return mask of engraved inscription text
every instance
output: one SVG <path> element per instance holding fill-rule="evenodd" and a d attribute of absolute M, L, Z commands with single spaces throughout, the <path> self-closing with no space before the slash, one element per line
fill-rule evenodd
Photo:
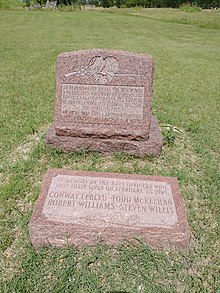
<path fill-rule="evenodd" d="M 134 180 L 111 178 L 106 178 L 82 176 L 58 175 L 53 178 L 46 197 L 43 209 L 43 213 L 49 220 L 88 226 L 111 227 L 125 226 L 142 227 L 154 226 L 165 227 L 173 226 L 178 221 L 170 183 L 162 182 L 139 180 Z"/>
<path fill-rule="evenodd" d="M 66 122 L 80 122 L 93 123 L 116 124 L 137 125 L 141 125 L 142 123 L 144 107 L 144 87 L 120 86 L 92 85 L 72 84 L 62 84 L 61 116 L 62 119 Z"/>

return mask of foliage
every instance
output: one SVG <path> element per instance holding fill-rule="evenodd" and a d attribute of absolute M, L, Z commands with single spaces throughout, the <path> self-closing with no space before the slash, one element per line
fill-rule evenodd
<path fill-rule="evenodd" d="M 185 4 L 184 4 L 179 8 L 183 11 L 188 12 L 197 12 L 201 11 L 201 8 L 195 5 Z"/>
<path fill-rule="evenodd" d="M 106 7 L 110 7 L 114 6 L 119 7 L 123 6 L 124 7 L 134 7 L 139 6 L 137 7 L 154 8 L 160 8 L 164 7 L 177 8 L 182 6 L 187 8 L 184 9 L 189 9 L 186 11 L 196 11 L 200 9 L 197 7 L 208 8 L 220 7 L 220 0 L 214 0 L 216 1 L 210 0 L 190 0 L 188 4 L 184 3 L 187 1 L 183 0 L 116 0 L 111 2 L 113 3 L 109 3 L 109 6 L 104 6 Z M 106 5 L 106 3 L 104 3 L 109 1 L 107 0 L 102 0 L 101 2 L 101 6 Z"/>
<path fill-rule="evenodd" d="M 44 6 L 46 4 L 47 0 L 34 0 L 34 3 L 38 4 L 42 6 Z"/>
<path fill-rule="evenodd" d="M 18 7 L 22 7 L 23 6 L 22 3 L 17 0 L 0 0 L 0 9 L 13 9 Z"/>
<path fill-rule="evenodd" d="M 117 8 L 120 8 L 121 6 L 121 0 L 116 0 L 115 4 Z"/>
<path fill-rule="evenodd" d="M 75 3 L 76 4 L 69 5 L 65 5 L 63 4 L 59 5 L 59 10 L 65 12 L 75 11 L 79 11 L 82 10 L 81 5 L 79 5 Z"/>
<path fill-rule="evenodd" d="M 189 0 L 187 4 L 185 0 L 57 0 L 57 4 L 61 9 L 63 11 L 71 11 L 76 9 L 73 7 L 77 7 L 88 4 L 98 7 L 100 6 L 106 8 L 112 7 L 116 6 L 118 8 L 122 7 L 126 7 L 130 8 L 133 7 L 156 8 L 161 8 L 165 7 L 174 8 L 178 8 L 180 7 L 182 11 L 191 12 L 199 11 L 201 9 L 198 7 L 205 8 L 215 8 L 220 7 L 220 0 Z M 23 0 L 23 3 L 18 0 L 0 0 L 0 9 L 11 9 L 20 6 L 24 3 L 27 8 L 33 3 L 38 4 L 42 6 L 46 4 L 46 0 Z M 63 6 L 71 6 L 68 8 L 64 9 Z"/>
<path fill-rule="evenodd" d="M 75 8 L 75 7 L 80 5 L 84 5 L 86 4 L 86 0 L 57 0 L 57 6 L 63 11 L 68 11 L 77 10 L 73 8 Z M 67 7 L 65 10 L 64 6 L 68 6 Z"/>
<path fill-rule="evenodd" d="M 109 8 L 110 6 L 110 1 L 108 0 L 101 0 L 100 3 L 100 5 L 104 8 Z"/>
<path fill-rule="evenodd" d="M 220 5 L 220 0 L 191 0 L 188 2 L 192 5 L 196 5 L 204 9 L 216 8 L 217 6 L 219 9 Z"/>
<path fill-rule="evenodd" d="M 88 0 L 88 4 L 96 7 L 100 6 L 100 4 L 99 0 Z"/>
<path fill-rule="evenodd" d="M 173 147 L 175 144 L 176 138 L 177 138 L 179 133 L 181 133 L 181 132 L 177 127 L 169 125 L 165 125 L 167 126 L 162 126 L 162 130 L 163 138 L 164 145 L 168 145 L 169 147 Z"/>
<path fill-rule="evenodd" d="M 182 6 L 187 7 L 189 11 L 190 10 L 195 11 L 197 6 L 200 7 L 205 8 L 209 8 L 220 7 L 220 0 L 214 0 L 216 1 L 210 0 L 190 0 L 188 4 L 184 3 L 187 1 L 183 0 L 122 0 L 122 5 L 126 7 L 133 7 L 138 6 L 148 8 L 160 8 L 164 7 L 177 8 Z M 194 10 L 190 7 L 192 7 L 196 8 Z"/>

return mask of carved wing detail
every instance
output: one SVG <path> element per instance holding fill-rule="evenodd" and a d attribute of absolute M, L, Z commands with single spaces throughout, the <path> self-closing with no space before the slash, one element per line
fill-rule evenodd
<path fill-rule="evenodd" d="M 97 81 L 101 83 L 105 83 L 111 81 L 114 77 L 116 73 L 117 73 L 119 69 L 119 65 L 117 59 L 113 57 L 108 57 L 104 58 L 99 56 L 96 56 L 90 60 L 87 70 L 89 74 L 90 74 L 94 77 L 95 81 Z"/>

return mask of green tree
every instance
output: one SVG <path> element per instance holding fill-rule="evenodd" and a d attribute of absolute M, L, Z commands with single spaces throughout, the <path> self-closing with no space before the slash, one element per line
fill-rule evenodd
<path fill-rule="evenodd" d="M 89 5 L 93 5 L 97 7 L 101 5 L 100 4 L 98 0 L 89 0 L 88 3 Z"/>
<path fill-rule="evenodd" d="M 105 8 L 109 8 L 110 6 L 109 0 L 101 0 L 101 6 Z"/>
<path fill-rule="evenodd" d="M 116 7 L 119 8 L 121 7 L 121 0 L 116 0 Z"/>
<path fill-rule="evenodd" d="M 198 0 L 196 4 L 202 8 L 207 9 L 216 7 L 220 7 L 220 0 Z"/>

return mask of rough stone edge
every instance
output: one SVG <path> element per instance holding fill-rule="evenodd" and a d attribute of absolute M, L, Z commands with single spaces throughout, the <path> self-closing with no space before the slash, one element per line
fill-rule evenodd
<path fill-rule="evenodd" d="M 105 49 L 97 48 L 96 49 L 84 50 L 78 50 L 67 52 L 63 52 L 58 55 L 57 59 L 64 57 L 68 57 L 77 55 L 84 54 L 95 53 L 118 54 L 137 57 L 142 58 L 146 58 L 150 60 L 153 64 L 153 59 L 151 55 L 147 54 L 140 53 L 121 50 L 114 50 L 103 48 Z"/>
<path fill-rule="evenodd" d="M 158 122 L 156 117 L 152 116 L 150 130 L 149 139 L 140 141 L 133 140 L 105 139 L 93 138 L 89 137 L 85 138 L 64 136 L 59 136 L 55 134 L 54 125 L 50 128 L 46 137 L 45 141 L 48 146 L 53 146 L 60 150 L 64 152 L 70 152 L 77 151 L 81 149 L 86 149 L 92 151 L 97 151 L 103 154 L 111 154 L 115 152 L 125 152 L 132 155 L 136 155 L 141 157 L 146 156 L 150 156 L 157 157 L 161 154 L 163 142 Z"/>

